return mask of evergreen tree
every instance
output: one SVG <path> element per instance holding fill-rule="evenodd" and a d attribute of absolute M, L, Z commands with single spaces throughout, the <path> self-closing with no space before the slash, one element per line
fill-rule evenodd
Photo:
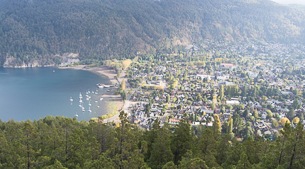
<path fill-rule="evenodd" d="M 245 152 L 242 152 L 241 157 L 240 155 L 240 160 L 239 160 L 237 165 L 236 168 L 237 169 L 251 169 L 252 167 L 252 165 L 251 165 Z"/>
<path fill-rule="evenodd" d="M 208 167 L 205 162 L 205 161 L 201 160 L 203 159 L 197 158 L 193 158 L 193 156 L 192 151 L 188 151 L 182 158 L 182 159 L 179 164 L 178 168 L 181 169 L 208 169 Z"/>
<path fill-rule="evenodd" d="M 224 99 L 224 85 L 221 85 L 219 92 L 219 97 L 222 102 Z"/>
<path fill-rule="evenodd" d="M 186 120 L 182 120 L 177 126 L 175 129 L 173 136 L 171 147 L 172 151 L 174 155 L 174 160 L 175 164 L 178 164 L 182 157 L 187 151 L 188 150 L 192 149 L 191 148 L 192 137 L 190 129 L 190 125 Z"/>
<path fill-rule="evenodd" d="M 28 121 L 24 123 L 24 130 L 25 138 L 24 142 L 25 141 L 26 153 L 27 165 L 26 165 L 28 169 L 30 169 L 32 166 L 33 157 L 32 157 L 34 152 L 32 143 L 34 136 L 34 127 L 32 123 Z"/>
<path fill-rule="evenodd" d="M 171 151 L 170 145 L 171 143 L 170 136 L 170 132 L 165 126 L 157 131 L 157 134 L 153 144 L 152 143 L 152 147 L 151 154 L 149 160 L 150 167 L 153 169 L 161 169 L 163 165 L 164 165 L 168 162 L 173 160 L 173 154 Z"/>
<path fill-rule="evenodd" d="M 251 137 L 240 142 L 226 134 L 222 135 L 213 128 L 204 126 L 195 127 L 194 131 L 195 136 L 192 135 L 190 125 L 184 120 L 174 128 L 173 133 L 166 125 L 161 128 L 157 120 L 153 125 L 152 130 L 144 132 L 128 122 L 126 114 L 122 111 L 120 115 L 122 122 L 120 126 L 116 128 L 114 126 L 92 122 L 79 122 L 73 119 L 58 117 L 47 117 L 44 119 L 36 121 L 16 122 L 12 121 L 4 122 L 0 122 L 0 168 L 35 168 L 44 168 L 48 169 L 55 168 L 63 169 L 68 168 L 73 168 L 77 169 L 84 168 L 122 168 L 164 168 L 168 169 L 187 168 L 257 168 L 272 169 L 277 168 L 300 169 L 305 168 L 305 148 L 304 143 L 305 139 L 303 125 L 294 121 L 293 125 L 286 123 L 280 134 L 275 141 L 271 141 L 258 137 Z M 230 133 L 235 122 L 229 118 L 228 121 L 227 133 Z M 243 132 L 244 138 L 246 138 L 248 130 L 252 129 L 252 124 L 248 122 Z"/>
<path fill-rule="evenodd" d="M 45 167 L 45 169 L 69 169 L 65 167 L 61 164 L 61 162 L 57 160 L 56 160 L 55 160 L 54 164 L 49 166 Z"/>
<path fill-rule="evenodd" d="M 287 159 L 285 162 L 284 166 L 288 168 L 289 169 L 300 168 L 304 168 L 305 166 L 305 162 L 303 162 L 304 156 L 303 158 L 303 153 L 305 153 L 304 140 L 304 134 L 303 125 L 300 123 L 298 123 L 295 129 L 292 129 L 291 126 L 286 125 L 282 133 L 283 133 L 284 138 L 288 139 L 288 144 L 286 144 L 287 148 L 286 147 L 287 155 Z M 298 159 L 303 159 L 301 160 L 296 160 Z"/>
<path fill-rule="evenodd" d="M 105 154 L 101 154 L 98 159 L 94 160 L 89 160 L 85 163 L 84 168 L 93 169 L 115 169 L 114 165 L 111 159 L 110 159 L 106 157 L 105 158 Z"/>
<path fill-rule="evenodd" d="M 194 155 L 194 157 L 202 157 L 202 159 L 206 162 L 209 167 L 219 167 L 219 164 L 217 164 L 216 156 L 217 152 L 215 151 L 217 151 L 216 146 L 217 148 L 217 140 L 219 140 L 220 134 L 214 132 L 214 129 L 210 128 L 205 128 L 199 132 L 198 135 L 198 139 L 194 140 L 196 141 L 193 149 Z"/>
<path fill-rule="evenodd" d="M 157 136 L 157 134 L 160 129 L 160 123 L 158 119 L 157 118 L 154 122 L 151 130 L 147 131 L 144 133 L 144 137 L 145 143 L 147 147 L 147 151 L 143 154 L 145 154 L 145 161 L 148 161 L 151 155 L 152 147 L 153 143 L 154 143 Z"/>
<path fill-rule="evenodd" d="M 291 122 L 295 116 L 295 112 L 294 109 L 290 109 L 288 113 L 287 112 L 287 117 Z"/>
<path fill-rule="evenodd" d="M 167 162 L 162 168 L 163 169 L 177 169 L 177 167 L 174 163 L 173 161 L 169 161 L 171 162 Z"/>
<path fill-rule="evenodd" d="M 136 168 L 147 167 L 146 163 L 144 161 L 144 157 L 139 148 L 138 145 L 140 142 L 140 134 L 141 132 L 135 128 L 132 130 L 131 125 L 128 121 L 127 118 L 127 114 L 126 114 L 122 111 L 119 116 L 121 121 L 120 127 L 116 129 L 116 139 L 117 139 L 113 145 L 110 156 L 113 158 L 115 164 L 115 168 L 125 169 L 132 168 Z"/>
<path fill-rule="evenodd" d="M 15 153 L 11 150 L 9 146 L 10 146 L 10 144 L 6 138 L 5 134 L 0 129 L 0 168 L 12 168 L 14 167 L 12 163 L 11 158 L 14 158 Z"/>
<path fill-rule="evenodd" d="M 221 136 L 216 143 L 217 143 L 215 147 L 215 153 L 213 153 L 216 159 L 217 163 L 221 165 L 221 164 L 225 163 L 225 162 L 227 159 L 229 154 L 231 143 L 231 136 L 228 134 Z"/>

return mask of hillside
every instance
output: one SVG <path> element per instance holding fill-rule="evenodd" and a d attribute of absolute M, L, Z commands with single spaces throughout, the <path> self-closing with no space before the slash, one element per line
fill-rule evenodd
<path fill-rule="evenodd" d="M 189 44 L 195 43 L 199 45 L 207 41 L 249 42 L 305 43 L 305 18 L 304 10 L 281 6 L 270 1 L 260 0 L 145 0 L 29 0 L 0 0 L 0 48 L 1 62 L 3 63 L 7 57 L 12 56 L 18 58 L 15 64 L 31 63 L 35 60 L 39 60 L 40 64 L 51 64 L 60 62 L 60 55 L 67 53 L 78 53 L 82 60 L 115 58 L 122 57 L 131 57 L 139 53 L 152 53 L 157 50 L 180 49 Z"/>

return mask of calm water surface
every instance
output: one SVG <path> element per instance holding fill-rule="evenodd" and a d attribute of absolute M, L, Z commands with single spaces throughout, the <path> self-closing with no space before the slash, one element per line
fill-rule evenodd
<path fill-rule="evenodd" d="M 100 89 L 97 89 L 96 84 L 99 83 L 109 83 L 109 81 L 106 77 L 102 77 L 88 71 L 64 69 L 46 68 L 36 68 L 14 69 L 10 69 L 0 68 L 0 118 L 2 121 L 13 120 L 19 121 L 24 120 L 36 120 L 49 115 L 55 116 L 76 117 L 80 120 L 88 120 L 92 117 L 96 117 L 106 113 L 104 101 L 100 101 L 100 95 L 104 92 Z M 79 100 L 80 92 L 83 98 Z"/>

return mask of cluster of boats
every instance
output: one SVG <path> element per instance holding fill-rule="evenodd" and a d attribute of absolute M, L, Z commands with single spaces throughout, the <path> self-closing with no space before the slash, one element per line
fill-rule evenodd
<path fill-rule="evenodd" d="M 92 112 L 92 108 L 91 110 L 92 105 L 91 103 L 92 99 L 91 98 L 93 94 L 98 95 L 98 90 L 94 91 L 87 91 L 84 97 L 80 91 L 79 96 L 79 107 L 80 107 L 82 112 L 85 112 L 86 110 L 85 106 L 83 105 L 87 105 L 88 102 L 88 107 L 87 111 L 90 113 Z M 109 92 L 111 91 L 110 87 L 116 87 L 113 85 L 107 85 L 102 83 L 98 83 L 97 86 L 99 89 L 108 88 L 110 88 L 105 91 Z M 102 101 L 103 99 L 102 97 L 94 101 L 96 103 L 96 107 L 99 108 L 100 106 L 99 107 L 98 101 Z M 70 99 L 71 105 L 73 104 L 74 100 L 71 96 Z M 75 117 L 78 117 L 78 114 L 76 114 Z"/>
<path fill-rule="evenodd" d="M 85 108 L 83 104 L 83 97 L 81 93 L 80 92 L 79 99 L 79 107 L 83 110 L 81 111 L 85 112 Z M 91 102 L 90 104 L 91 95 L 90 97 L 87 93 L 86 96 L 86 100 L 89 101 L 88 107 L 89 106 L 88 112 L 92 112 L 91 107 Z"/>
<path fill-rule="evenodd" d="M 99 87 L 97 88 L 103 89 L 101 88 L 106 88 L 113 87 L 113 85 L 108 85 L 100 83 L 96 85 Z"/>
<path fill-rule="evenodd" d="M 88 110 L 87 110 L 90 114 L 92 112 L 91 107 L 92 106 L 91 101 L 91 97 L 93 94 L 97 95 L 98 93 L 98 91 L 87 91 L 85 96 L 83 97 L 82 93 L 80 91 L 79 96 L 79 107 L 80 107 L 82 112 L 85 112 L 86 111 L 84 104 L 84 98 L 87 101 L 88 105 Z M 71 106 L 74 100 L 71 96 L 70 98 Z M 98 99 L 101 101 L 104 99 L 102 98 Z M 96 100 L 95 103 L 99 103 L 98 102 L 98 100 Z M 101 107 L 97 104 L 97 108 Z M 78 117 L 78 114 L 74 115 L 77 117 Z"/>

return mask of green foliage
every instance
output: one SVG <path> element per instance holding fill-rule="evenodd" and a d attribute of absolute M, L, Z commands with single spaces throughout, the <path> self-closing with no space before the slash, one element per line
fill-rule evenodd
<path fill-rule="evenodd" d="M 171 162 L 167 162 L 162 168 L 163 169 L 177 169 L 177 167 L 174 163 L 173 161 L 169 161 Z"/>
<path fill-rule="evenodd" d="M 175 169 L 179 168 L 183 169 L 226 168 L 262 168 L 266 169 L 283 168 L 289 168 L 300 169 L 305 167 L 304 159 L 305 149 L 304 143 L 305 139 L 305 132 L 302 124 L 298 123 L 294 128 L 286 124 L 281 132 L 280 136 L 274 141 L 270 141 L 259 138 L 237 141 L 228 135 L 222 135 L 211 128 L 201 126 L 196 129 L 196 135 L 192 136 L 193 131 L 187 122 L 183 121 L 177 126 L 170 128 L 166 125 L 161 128 L 157 120 L 150 131 L 145 131 L 141 130 L 129 122 L 125 113 L 121 111 L 120 116 L 121 122 L 120 126 L 116 128 L 113 126 L 95 122 L 79 122 L 74 119 L 70 119 L 61 117 L 47 117 L 43 119 L 35 121 L 15 122 L 16 121 L 0 122 L 0 168 L 43 168 L 47 169 L 84 168 L 100 169 L 129 168 Z M 229 120 L 229 124 L 233 122 Z"/>
<path fill-rule="evenodd" d="M 112 146 L 111 160 L 112 158 L 116 168 L 126 169 L 131 168 L 138 168 L 145 167 L 147 166 L 145 162 L 144 161 L 144 156 L 141 152 L 140 154 L 140 149 L 138 145 L 140 141 L 141 132 L 139 130 L 135 129 L 131 132 L 132 127 L 130 123 L 129 123 L 127 119 L 127 115 L 122 111 L 121 113 L 120 111 L 120 116 L 121 124 L 119 128 L 116 128 L 116 140 Z"/>
<path fill-rule="evenodd" d="M 175 131 L 173 135 L 172 144 L 172 151 L 174 155 L 174 161 L 177 165 L 179 160 L 180 161 L 182 157 L 187 151 L 191 149 L 192 136 L 191 135 L 190 126 L 188 122 L 184 120 L 183 121 L 179 123 L 179 124 L 175 129 Z"/>
<path fill-rule="evenodd" d="M 56 160 L 53 165 L 51 165 L 43 168 L 46 169 L 68 169 L 62 165 L 58 160 Z"/>
<path fill-rule="evenodd" d="M 221 85 L 219 93 L 219 97 L 221 101 L 224 99 L 224 94 L 225 88 L 224 90 L 224 85 Z"/>
<path fill-rule="evenodd" d="M 290 109 L 288 113 L 287 112 L 287 117 L 291 122 L 295 116 L 295 112 L 294 109 Z"/>
<path fill-rule="evenodd" d="M 251 167 L 251 165 L 245 152 L 244 151 L 241 155 L 240 160 L 239 159 L 238 163 L 236 167 L 236 169 L 250 169 Z"/>
<path fill-rule="evenodd" d="M 272 126 L 275 128 L 277 128 L 279 125 L 278 121 L 276 119 L 272 119 Z"/>
<path fill-rule="evenodd" d="M 221 133 L 222 128 L 220 120 L 218 114 L 214 114 L 214 123 L 213 121 L 214 132 Z"/>
<path fill-rule="evenodd" d="M 229 98 L 239 96 L 240 89 L 239 89 L 238 85 L 233 85 L 229 86 L 226 86 L 225 89 L 225 95 L 229 97 Z"/>
<path fill-rule="evenodd" d="M 83 63 L 91 63 L 97 60 L 114 58 L 128 58 L 145 53 L 171 53 L 192 41 L 197 44 L 204 41 L 208 37 L 215 41 L 227 40 L 229 36 L 235 38 L 231 41 L 254 41 L 291 42 L 304 42 L 304 30 L 301 21 L 305 13 L 299 9 L 279 6 L 269 2 L 260 2 L 252 3 L 241 1 L 235 2 L 231 1 L 217 2 L 210 0 L 169 0 L 165 1 L 139 0 L 122 1 L 100 0 L 77 0 L 73 1 L 67 0 L 58 1 L 38 0 L 19 1 L 9 0 L 1 0 L 0 5 L 0 40 L 0 60 L 1 66 L 8 55 L 16 58 L 13 64 L 32 63 L 35 59 L 44 64 L 53 63 L 58 63 L 58 57 L 49 57 L 65 53 L 79 53 Z M 231 6 L 234 6 L 234 12 L 232 12 Z M 289 19 L 290 26 L 286 26 Z M 265 25 L 274 25 L 271 28 Z M 128 67 L 128 61 L 124 67 Z"/>
<path fill-rule="evenodd" d="M 193 158 L 195 159 L 192 159 L 184 165 L 180 165 L 182 166 L 179 168 L 184 169 L 208 169 L 208 167 L 204 161 L 202 159 L 198 158 Z"/>
<path fill-rule="evenodd" d="M 104 154 L 101 154 L 98 159 L 93 160 L 89 160 L 85 163 L 84 168 L 97 169 L 115 169 L 114 165 L 111 159 L 107 158 Z"/>
<path fill-rule="evenodd" d="M 271 110 L 266 110 L 267 114 L 267 118 L 270 119 L 273 117 L 273 114 Z"/>
<path fill-rule="evenodd" d="M 171 145 L 170 135 L 170 131 L 166 128 L 162 128 L 157 131 L 156 136 L 152 145 L 152 149 L 151 154 L 149 159 L 149 163 L 151 168 L 154 169 L 162 168 L 162 166 L 169 162 L 173 160 L 173 153 L 172 153 L 170 145 Z"/>

